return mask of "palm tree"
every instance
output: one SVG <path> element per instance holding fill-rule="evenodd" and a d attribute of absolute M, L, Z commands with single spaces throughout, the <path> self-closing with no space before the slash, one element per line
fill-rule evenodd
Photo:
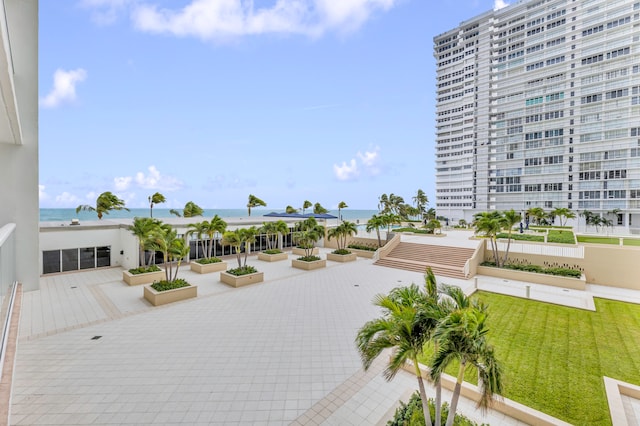
<path fill-rule="evenodd" d="M 312 207 L 313 204 L 308 200 L 305 200 L 302 207 L 302 212 L 303 216 L 305 214 L 305 210 L 311 207 Z"/>
<path fill-rule="evenodd" d="M 125 202 L 112 193 L 107 191 L 102 193 L 97 197 L 96 202 L 96 206 L 86 205 L 79 205 L 76 209 L 76 213 L 79 213 L 81 211 L 95 211 L 99 220 L 101 220 L 104 214 L 109 214 L 109 211 L 114 210 L 124 210 L 129 211 L 129 209 L 125 207 Z"/>
<path fill-rule="evenodd" d="M 152 219 L 153 215 L 153 208 L 155 204 L 165 203 L 166 202 L 166 198 L 161 193 L 157 192 L 152 195 L 148 197 L 148 199 L 150 207 L 150 216 Z"/>
<path fill-rule="evenodd" d="M 385 226 L 385 223 L 381 215 L 373 215 L 368 221 L 366 225 L 366 232 L 370 232 L 374 230 L 376 231 L 378 242 L 378 247 L 382 247 L 380 233 L 380 228 Z"/>
<path fill-rule="evenodd" d="M 295 209 L 293 206 L 289 205 L 288 205 L 285 210 L 286 213 L 289 214 L 294 214 L 298 212 L 298 209 Z"/>
<path fill-rule="evenodd" d="M 500 260 L 498 252 L 496 237 L 503 227 L 503 218 L 500 212 L 494 211 L 492 212 L 483 212 L 475 214 L 473 224 L 475 227 L 475 232 L 484 236 L 489 239 L 491 246 L 496 266 L 500 266 Z"/>
<path fill-rule="evenodd" d="M 146 267 L 147 265 L 145 253 L 150 246 L 150 238 L 152 234 L 160 224 L 160 221 L 151 218 L 135 217 L 132 225 L 127 228 L 134 236 L 138 238 L 139 248 L 139 266 Z"/>
<path fill-rule="evenodd" d="M 215 214 L 213 218 L 209 222 L 205 221 L 205 225 L 203 230 L 209 238 L 208 248 L 207 253 L 207 257 L 211 258 L 213 253 L 214 237 L 216 233 L 222 234 L 226 231 L 227 223 L 219 215 Z"/>
<path fill-rule="evenodd" d="M 401 223 L 401 219 L 398 215 L 391 213 L 386 213 L 381 216 L 382 219 L 385 226 L 387 227 L 386 240 L 388 242 L 390 234 L 391 234 L 391 226 L 394 224 L 399 224 Z"/>
<path fill-rule="evenodd" d="M 192 223 L 188 225 L 188 230 L 186 234 L 188 236 L 195 234 L 198 241 L 200 241 L 201 246 L 202 250 L 202 257 L 206 257 L 207 249 L 208 242 L 204 239 L 202 237 L 205 233 L 206 228 L 210 225 L 206 220 L 202 222 Z"/>
<path fill-rule="evenodd" d="M 172 209 L 168 212 L 179 217 L 186 217 L 184 218 L 202 216 L 204 212 L 202 208 L 193 202 L 190 201 L 186 203 L 182 213 L 178 210 Z"/>
<path fill-rule="evenodd" d="M 319 202 L 317 202 L 314 204 L 314 208 L 313 210 L 314 214 L 324 214 L 328 212 L 328 210 L 322 206 Z"/>
<path fill-rule="evenodd" d="M 546 215 L 544 211 L 541 207 L 532 207 L 526 211 L 526 215 L 535 219 L 535 223 L 539 225 Z"/>
<path fill-rule="evenodd" d="M 272 241 L 272 238 L 277 234 L 274 228 L 275 228 L 275 222 L 263 222 L 263 226 L 260 229 L 260 233 L 265 235 L 267 244 L 267 250 L 271 250 L 274 246 L 276 241 Z"/>
<path fill-rule="evenodd" d="M 182 258 L 186 257 L 189 253 L 189 245 L 185 243 L 185 240 L 177 236 L 177 231 L 170 226 L 164 224 L 156 228 L 151 237 L 151 246 L 154 250 L 162 252 L 165 270 L 165 277 L 167 282 L 175 281 L 181 262 Z M 174 272 L 172 262 L 178 261 Z"/>
<path fill-rule="evenodd" d="M 254 243 L 258 234 L 258 229 L 254 226 L 247 228 L 239 228 L 233 231 L 226 231 L 223 235 L 222 244 L 234 247 L 238 264 L 238 268 L 246 267 L 248 255 L 250 249 L 250 245 Z M 245 254 L 244 259 L 244 265 L 242 262 L 242 251 L 243 245 Z"/>
<path fill-rule="evenodd" d="M 389 200 L 389 198 L 387 194 L 383 193 L 378 199 L 378 209 L 382 215 L 387 212 L 388 212 Z"/>
<path fill-rule="evenodd" d="M 248 210 L 248 216 L 251 216 L 251 209 L 255 207 L 260 206 L 266 207 L 267 206 L 266 202 L 251 194 L 250 194 L 248 198 L 247 208 Z"/>
<path fill-rule="evenodd" d="M 338 205 L 339 215 L 339 220 L 342 221 L 341 210 L 341 209 L 348 208 L 348 206 L 345 201 L 341 201 Z"/>
<path fill-rule="evenodd" d="M 357 333 L 356 342 L 365 371 L 370 367 L 373 362 L 385 349 L 392 348 L 393 350 L 386 369 L 383 374 L 387 380 L 392 380 L 408 360 L 412 361 L 418 383 L 426 425 L 432 425 L 424 383 L 418 361 L 418 357 L 423 353 L 423 349 L 430 333 L 423 326 L 423 322 L 419 321 L 420 315 L 419 303 L 424 299 L 424 294 L 417 285 L 413 284 L 408 287 L 393 289 L 389 295 L 377 295 L 374 299 L 374 304 L 384 310 L 381 317 L 367 322 Z"/>
<path fill-rule="evenodd" d="M 577 215 L 569 209 L 567 208 L 562 208 L 558 207 L 560 208 L 556 208 L 550 213 L 554 216 L 556 216 L 560 218 L 561 226 L 565 226 L 568 219 L 574 219 Z"/>
<path fill-rule="evenodd" d="M 345 221 L 336 227 L 332 228 L 328 231 L 327 236 L 328 240 L 335 237 L 337 241 L 337 249 L 342 250 L 346 249 L 347 241 L 348 237 L 352 236 L 357 233 L 357 226 L 354 222 Z"/>
<path fill-rule="evenodd" d="M 431 208 L 424 214 L 426 215 L 426 219 L 430 220 L 432 219 L 436 219 L 436 212 L 435 208 Z"/>
<path fill-rule="evenodd" d="M 419 214 L 424 215 L 426 211 L 425 209 L 428 204 L 428 198 L 424 191 L 422 189 L 418 189 L 416 195 L 412 198 L 415 205 L 419 212 Z"/>
<path fill-rule="evenodd" d="M 439 378 L 449 364 L 455 359 L 460 363 L 455 387 L 452 396 L 446 426 L 452 426 L 456 412 L 465 371 L 469 365 L 475 366 L 478 372 L 481 397 L 478 406 L 484 408 L 488 406 L 494 394 L 502 392 L 502 379 L 501 368 L 492 346 L 487 343 L 486 336 L 489 330 L 486 326 L 487 313 L 485 307 L 477 305 L 454 310 L 438 323 L 433 336 L 439 346 L 431 362 L 431 376 L 434 380 Z"/>
<path fill-rule="evenodd" d="M 509 251 L 510 247 L 512 230 L 515 225 L 521 222 L 522 218 L 520 214 L 516 213 L 514 209 L 504 212 L 503 215 L 502 226 L 508 228 L 508 237 L 507 248 L 504 257 L 501 264 L 496 266 L 504 266 L 508 258 Z"/>
<path fill-rule="evenodd" d="M 293 238 L 296 243 L 303 247 L 305 251 L 305 257 L 311 257 L 316 243 L 318 241 L 324 236 L 324 227 L 318 223 L 314 217 L 308 217 L 305 221 L 297 223 L 296 226 L 297 232 L 293 233 Z"/>

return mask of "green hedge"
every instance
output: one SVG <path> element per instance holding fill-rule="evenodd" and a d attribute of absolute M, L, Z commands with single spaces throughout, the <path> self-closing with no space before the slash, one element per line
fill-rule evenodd
<path fill-rule="evenodd" d="M 257 272 L 257 269 L 252 266 L 248 265 L 246 266 L 227 270 L 226 272 L 233 275 L 238 276 L 246 275 Z"/>
<path fill-rule="evenodd" d="M 157 272 L 161 270 L 157 265 L 151 265 L 147 267 L 141 267 L 130 269 L 127 271 L 130 273 L 134 275 L 135 275 L 152 272 Z"/>
<path fill-rule="evenodd" d="M 515 240 L 526 241 L 540 242 L 544 242 L 544 236 L 539 235 L 521 234 L 515 232 L 511 234 L 511 239 Z M 509 238 L 508 233 L 500 233 L 496 235 L 496 238 L 501 239 L 505 239 Z"/>
<path fill-rule="evenodd" d="M 345 249 L 337 249 L 332 252 L 332 254 L 341 255 L 347 255 L 352 253 L 349 250 Z"/>
<path fill-rule="evenodd" d="M 308 262 L 311 262 L 321 260 L 321 258 L 317 256 L 313 256 L 307 256 L 299 257 L 297 260 Z"/>
<path fill-rule="evenodd" d="M 425 424 L 421 398 L 418 392 L 415 392 L 406 404 L 401 401 L 400 406 L 396 410 L 393 419 L 387 422 L 387 426 L 424 426 Z M 485 424 L 479 425 L 471 420 L 460 414 L 456 414 L 454 421 L 454 426 L 485 426 Z M 446 402 L 442 405 L 441 416 L 442 425 L 445 425 L 449 410 L 448 404 Z M 431 419 L 432 425 L 435 420 L 435 407 L 433 399 L 429 399 L 428 403 L 431 415 Z"/>
<path fill-rule="evenodd" d="M 205 265 L 206 264 L 208 264 L 219 263 L 223 261 L 219 258 L 215 257 L 210 257 L 212 258 L 205 258 L 197 259 L 196 262 L 197 263 Z"/>
<path fill-rule="evenodd" d="M 282 251 L 278 249 L 270 249 L 268 250 L 264 250 L 263 253 L 271 255 L 278 254 L 282 253 Z"/>
<path fill-rule="evenodd" d="M 545 267 L 537 265 L 524 264 L 520 263 L 510 263 L 503 266 L 504 269 L 508 269 L 535 273 L 539 273 L 560 276 L 580 278 L 582 274 L 582 271 L 568 267 L 554 266 Z M 483 262 L 480 266 L 496 267 L 495 262 Z"/>
<path fill-rule="evenodd" d="M 190 286 L 188 282 L 183 279 L 177 279 L 173 281 L 168 281 L 164 280 L 157 282 L 153 283 L 151 286 L 153 289 L 159 292 L 180 288 Z"/>
<path fill-rule="evenodd" d="M 379 248 L 378 247 L 374 245 L 358 244 L 353 243 L 348 245 L 348 248 L 360 250 L 371 251 L 375 251 Z"/>

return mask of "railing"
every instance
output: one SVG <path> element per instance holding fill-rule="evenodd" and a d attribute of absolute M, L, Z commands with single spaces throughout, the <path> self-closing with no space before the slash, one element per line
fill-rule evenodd
<path fill-rule="evenodd" d="M 543 255 L 561 257 L 584 258 L 584 246 L 569 246 L 555 245 L 536 243 L 524 243 L 511 241 L 509 248 L 509 253 L 521 253 Z M 506 252 L 507 247 L 507 242 L 497 241 L 498 251 Z"/>
<path fill-rule="evenodd" d="M 0 228 L 0 310 L 0 320 L 2 323 L 0 330 L 1 334 L 0 339 L 0 377 L 2 377 L 2 369 L 4 362 L 7 340 L 15 295 L 16 287 L 16 270 L 15 265 L 16 261 L 15 252 L 15 224 L 9 224 Z"/>

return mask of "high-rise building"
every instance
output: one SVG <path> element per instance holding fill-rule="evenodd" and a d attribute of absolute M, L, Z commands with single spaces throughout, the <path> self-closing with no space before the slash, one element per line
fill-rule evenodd
<path fill-rule="evenodd" d="M 537 206 L 548 212 L 558 207 L 570 209 L 577 213 L 586 210 L 611 218 L 614 224 L 640 233 L 640 0 L 526 0 L 475 17 L 434 38 L 434 53 L 437 65 L 436 152 L 436 207 L 438 214 L 454 220 L 470 220 L 476 212 L 514 209 L 520 213 Z"/>

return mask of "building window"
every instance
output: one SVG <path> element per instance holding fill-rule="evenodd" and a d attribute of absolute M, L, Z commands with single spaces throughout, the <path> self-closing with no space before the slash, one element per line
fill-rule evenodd
<path fill-rule="evenodd" d="M 55 250 L 43 251 L 43 274 L 82 270 L 111 266 L 111 249 L 108 245 L 107 247 L 91 247 Z"/>

